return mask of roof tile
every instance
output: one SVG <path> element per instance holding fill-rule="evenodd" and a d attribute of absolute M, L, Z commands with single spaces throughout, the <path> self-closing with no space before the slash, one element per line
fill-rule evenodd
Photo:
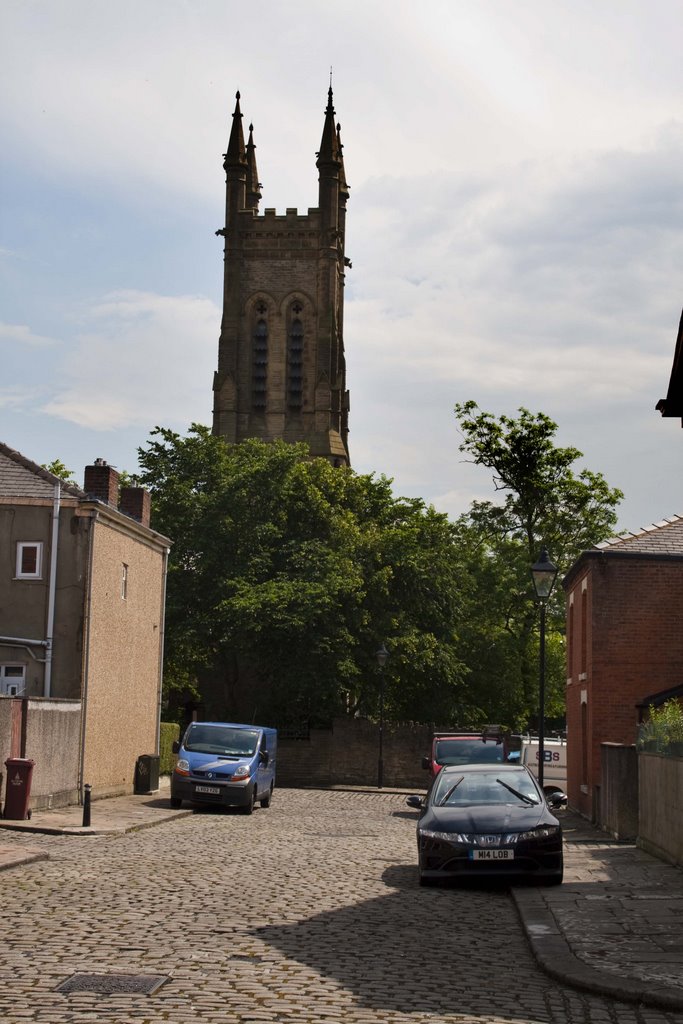
<path fill-rule="evenodd" d="M 0 441 L 0 497 L 35 498 L 53 498 L 55 484 L 60 484 L 63 491 L 78 497 L 86 497 L 85 493 L 77 485 L 64 481 Z"/>
<path fill-rule="evenodd" d="M 683 516 L 675 515 L 643 528 L 636 532 L 628 532 L 619 536 L 596 545 L 596 550 L 634 552 L 649 554 L 664 554 L 683 555 Z"/>

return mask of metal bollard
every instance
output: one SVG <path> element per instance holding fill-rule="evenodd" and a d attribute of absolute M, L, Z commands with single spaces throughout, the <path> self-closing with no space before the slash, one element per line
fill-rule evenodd
<path fill-rule="evenodd" d="M 91 821 L 91 785 L 86 783 L 84 787 L 83 808 L 83 816 L 82 827 L 90 827 Z"/>

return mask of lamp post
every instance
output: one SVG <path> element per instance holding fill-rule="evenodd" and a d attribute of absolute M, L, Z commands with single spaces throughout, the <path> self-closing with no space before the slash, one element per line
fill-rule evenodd
<path fill-rule="evenodd" d="M 378 777 L 377 788 L 383 788 L 383 739 L 384 717 L 384 667 L 389 656 L 389 653 L 383 642 L 375 654 L 379 668 L 380 678 L 379 730 L 378 769 Z"/>
<path fill-rule="evenodd" d="M 536 594 L 540 607 L 540 662 L 539 681 L 538 762 L 538 777 L 539 785 L 543 790 L 544 778 L 544 747 L 545 725 L 545 680 L 546 668 L 545 645 L 546 606 L 554 585 L 558 570 L 556 566 L 549 559 L 547 549 L 543 546 L 538 560 L 531 568 L 531 574 Z"/>

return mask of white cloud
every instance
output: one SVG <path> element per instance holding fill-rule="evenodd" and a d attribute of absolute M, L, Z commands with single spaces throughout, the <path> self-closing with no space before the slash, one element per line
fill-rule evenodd
<path fill-rule="evenodd" d="M 14 386 L 0 386 L 0 409 L 11 410 L 19 410 L 30 406 L 34 396 L 31 390 L 21 386 L 16 385 Z"/>
<path fill-rule="evenodd" d="M 245 128 L 253 119 L 264 207 L 305 209 L 317 202 L 316 154 L 331 63 L 351 194 L 347 225 L 346 341 L 354 466 L 395 476 L 396 487 L 461 512 L 487 483 L 458 460 L 453 403 L 472 397 L 496 415 L 526 405 L 558 420 L 562 442 L 584 448 L 587 464 L 626 489 L 636 522 L 660 518 L 679 505 L 680 430 L 654 413 L 654 402 L 666 392 L 678 319 L 683 248 L 683 132 L 681 111 L 680 4 L 675 0 L 644 6 L 642 0 L 503 3 L 499 0 L 431 0 L 428 9 L 408 0 L 347 0 L 341 20 L 337 8 L 307 0 L 267 1 L 253 14 L 232 1 L 118 0 L 116 5 L 7 0 L 0 43 L 6 101 L 0 112 L 3 153 L 10 170 L 9 222 L 3 251 L 22 256 L 5 262 L 4 318 L 20 327 L 2 338 L 6 377 L 18 382 L 0 401 L 38 425 L 30 438 L 63 435 L 60 458 L 77 465 L 70 452 L 89 431 L 109 431 L 107 460 L 130 466 L 129 452 L 156 421 L 182 430 L 192 418 L 208 422 L 220 320 L 220 255 L 211 233 L 220 223 L 223 195 L 222 167 L 236 88 L 241 89 Z M 125 432 L 128 452 L 115 451 Z"/>
<path fill-rule="evenodd" d="M 52 399 L 43 405 L 42 411 L 92 430 L 109 430 L 123 426 L 159 424 L 185 427 L 192 420 L 205 422 L 216 355 L 221 312 L 209 299 L 192 296 L 166 296 L 130 291 L 106 295 L 82 312 L 89 329 L 77 336 L 73 349 L 65 362 Z"/>
<path fill-rule="evenodd" d="M 540 395 L 568 406 L 579 401 L 584 414 L 591 403 L 620 402 L 649 389 L 659 390 L 668 376 L 671 358 L 672 268 L 683 264 L 683 233 L 675 231 L 670 219 L 681 206 L 681 196 L 683 157 L 683 137 L 677 136 L 674 162 L 670 145 L 641 154 L 604 154 L 557 176 L 542 162 L 511 169 L 505 184 L 485 181 L 476 189 L 456 178 L 431 178 L 431 187 L 445 199 L 441 215 L 421 224 L 419 195 L 427 181 L 386 181 L 380 193 L 369 187 L 360 198 L 374 224 L 383 223 L 382 233 L 362 240 L 357 266 L 362 282 L 350 288 L 346 320 L 351 352 L 349 364 L 379 375 L 390 385 L 409 376 L 417 399 L 430 380 L 448 381 L 457 394 L 475 395 L 483 385 L 489 394 L 522 401 L 536 387 Z M 402 219 L 384 217 L 385 209 L 399 209 L 399 189 L 408 212 Z M 385 251 L 397 251 L 399 258 L 386 267 Z M 353 338 L 363 339 L 356 353 Z"/>
<path fill-rule="evenodd" d="M 0 323 L 0 343 L 17 344 L 21 346 L 38 347 L 46 347 L 56 345 L 55 339 L 35 333 L 28 325 Z"/>

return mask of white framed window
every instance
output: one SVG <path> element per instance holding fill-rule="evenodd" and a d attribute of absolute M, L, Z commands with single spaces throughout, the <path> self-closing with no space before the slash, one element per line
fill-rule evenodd
<path fill-rule="evenodd" d="M 25 689 L 26 675 L 26 665 L 6 663 L 8 664 L 0 664 L 0 694 L 11 696 L 19 696 L 23 695 Z"/>
<path fill-rule="evenodd" d="M 128 580 L 128 575 L 129 567 L 126 563 L 122 563 L 121 586 L 121 597 L 123 600 L 127 600 Z"/>
<path fill-rule="evenodd" d="M 43 544 L 40 542 L 17 542 L 16 563 L 16 579 L 38 579 L 42 578 Z"/>

